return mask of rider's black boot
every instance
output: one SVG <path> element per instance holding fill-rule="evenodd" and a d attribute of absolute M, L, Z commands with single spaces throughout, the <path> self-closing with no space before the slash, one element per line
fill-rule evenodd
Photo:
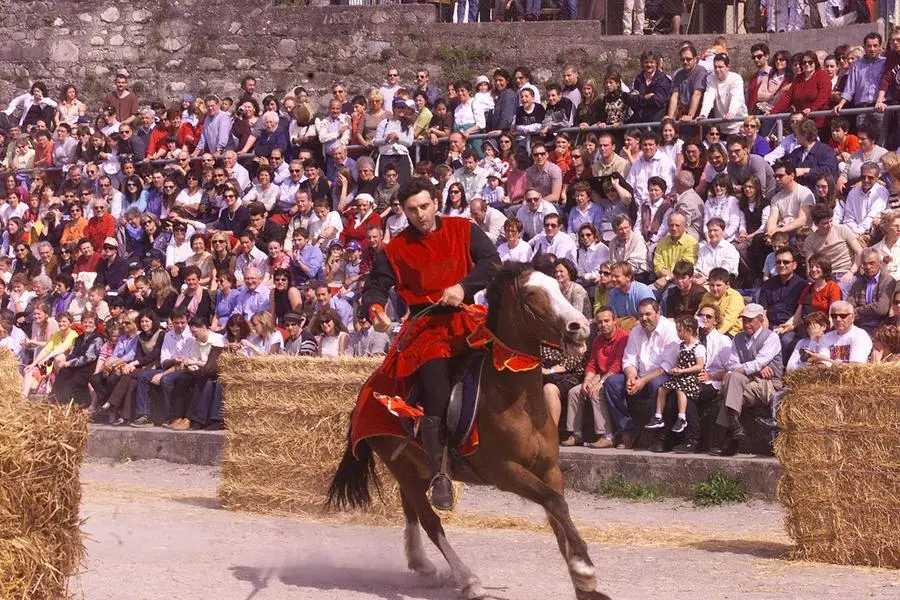
<path fill-rule="evenodd" d="M 431 504 L 436 508 L 442 510 L 453 510 L 453 495 L 452 482 L 449 476 L 443 471 L 442 466 L 446 436 L 442 421 L 439 417 L 432 417 L 426 416 L 421 418 L 420 430 L 421 438 L 428 463 L 428 467 L 432 474 L 430 485 L 431 497 Z"/>

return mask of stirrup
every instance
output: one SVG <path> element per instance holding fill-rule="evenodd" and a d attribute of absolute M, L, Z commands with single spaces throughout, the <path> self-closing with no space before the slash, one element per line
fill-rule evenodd
<path fill-rule="evenodd" d="M 438 472 L 430 480 L 427 492 L 427 496 L 430 503 L 438 510 L 452 511 L 455 507 L 456 499 L 454 491 L 452 479 L 446 473 Z M 449 504 L 443 502 L 435 501 L 434 494 L 436 484 L 440 484 L 445 479 L 449 488 L 450 497 Z"/>

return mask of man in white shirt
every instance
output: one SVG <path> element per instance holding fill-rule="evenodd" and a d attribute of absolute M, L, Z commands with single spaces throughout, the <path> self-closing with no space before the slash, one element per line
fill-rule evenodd
<path fill-rule="evenodd" d="M 556 206 L 549 202 L 543 199 L 539 190 L 530 187 L 524 194 L 524 201 L 517 211 L 516 218 L 523 224 L 523 239 L 528 240 L 543 232 L 544 217 L 550 214 L 558 214 Z"/>
<path fill-rule="evenodd" d="M 765 161 L 772 166 L 778 161 L 790 155 L 799 145 L 794 129 L 804 120 L 805 116 L 801 111 L 791 114 L 788 125 L 785 130 L 790 132 L 788 135 L 784 136 L 777 146 L 770 152 L 764 156 Z"/>
<path fill-rule="evenodd" d="M 748 115 L 745 99 L 744 81 L 740 74 L 731 72 L 729 68 L 730 60 L 727 54 L 717 54 L 713 60 L 713 72 L 708 75 L 707 82 L 699 115 L 699 119 L 706 119 L 713 114 L 717 117 L 727 119 L 740 119 Z M 739 132 L 741 120 L 718 124 L 723 134 L 734 134 Z"/>
<path fill-rule="evenodd" d="M 633 188 L 634 201 L 641 205 L 649 199 L 648 188 L 648 180 L 655 176 L 661 177 L 666 182 L 666 189 L 672 189 L 676 173 L 676 166 L 668 156 L 659 150 L 660 135 L 655 132 L 648 132 L 642 139 L 641 144 L 642 154 L 629 170 L 626 181 Z"/>
<path fill-rule="evenodd" d="M 393 100 L 396 93 L 400 88 L 400 80 L 399 71 L 395 68 L 389 68 L 387 74 L 387 80 L 385 85 L 381 86 L 379 91 L 380 91 L 384 99 L 384 109 L 391 114 L 393 104 Z"/>
<path fill-rule="evenodd" d="M 217 362 L 226 344 L 224 336 L 210 330 L 208 323 L 202 319 L 194 317 L 189 323 L 190 331 L 195 341 L 192 354 L 184 363 L 187 375 L 182 393 L 189 387 L 193 390 L 188 414 L 176 415 L 175 421 L 171 423 L 169 428 L 176 430 L 199 430 L 204 429 L 217 430 L 222 428 L 222 393 L 216 393 Z"/>
<path fill-rule="evenodd" d="M 876 220 L 880 218 L 881 214 L 887 207 L 889 192 L 887 188 L 878 182 L 880 172 L 877 164 L 873 162 L 865 162 L 860 169 L 860 181 L 858 186 L 853 186 L 850 190 L 846 200 L 835 207 L 834 216 L 835 221 L 846 226 L 855 233 L 862 245 L 868 245 L 870 233 Z"/>
<path fill-rule="evenodd" d="M 861 364 L 867 363 L 873 347 L 873 343 L 868 333 L 855 325 L 855 310 L 853 305 L 846 301 L 836 301 L 829 307 L 829 313 L 835 328 L 824 335 L 819 343 L 820 353 L 807 353 L 806 362 L 824 367 L 828 367 L 838 364 L 854 363 Z"/>
<path fill-rule="evenodd" d="M 228 173 L 230 173 L 232 179 L 235 179 L 241 187 L 241 192 L 244 193 L 250 188 L 251 184 L 249 173 L 244 167 L 237 162 L 238 154 L 233 150 L 227 150 L 223 155 L 223 162 Z"/>
<path fill-rule="evenodd" d="M 145 370 L 138 375 L 135 397 L 135 420 L 130 424 L 133 428 L 153 427 L 150 417 L 150 384 L 160 386 L 167 411 L 166 424 L 174 421 L 174 399 L 175 391 L 187 376 L 186 363 L 194 353 L 195 339 L 187 328 L 188 320 L 187 312 L 183 309 L 176 309 L 171 316 L 172 328 L 165 334 L 160 353 L 160 370 Z"/>
<path fill-rule="evenodd" d="M 647 298 L 639 302 L 638 313 L 639 325 L 631 329 L 623 358 L 623 372 L 609 377 L 604 384 L 604 395 L 611 415 L 621 436 L 618 447 L 632 448 L 636 439 L 635 426 L 628 408 L 628 398 L 640 397 L 652 400 L 656 398 L 659 387 L 666 381 L 666 372 L 671 371 L 678 353 L 679 341 L 674 322 L 662 316 L 655 300 Z"/>
<path fill-rule="evenodd" d="M 772 397 L 782 386 L 783 367 L 781 342 L 776 334 L 767 327 L 766 310 L 759 304 L 751 303 L 746 305 L 741 313 L 742 331 L 734 337 L 732 349 L 726 364 L 727 373 L 724 378 L 720 394 L 724 401 L 717 417 L 717 424 L 727 429 L 720 447 L 711 451 L 714 455 L 733 456 L 746 436 L 740 421 L 740 416 L 743 408 L 769 404 Z"/>
<path fill-rule="evenodd" d="M 714 217 L 707 224 L 707 232 L 706 241 L 701 243 L 697 261 L 694 266 L 695 274 L 694 281 L 700 285 L 704 285 L 711 269 L 718 267 L 726 269 L 733 277 L 737 277 L 740 258 L 739 252 L 731 243 L 724 239 L 725 222 L 722 218 Z"/>
<path fill-rule="evenodd" d="M 461 158 L 463 162 L 463 167 L 455 170 L 448 184 L 447 189 L 451 183 L 460 183 L 463 187 L 466 199 L 470 202 L 475 197 L 480 195 L 482 190 L 487 184 L 488 171 L 480 167 L 477 167 L 478 157 L 476 153 L 471 149 L 467 149 L 462 152 Z"/>
<path fill-rule="evenodd" d="M 235 262 L 235 273 L 238 283 L 243 283 L 243 274 L 248 268 L 257 268 L 263 276 L 268 272 L 268 258 L 266 254 L 256 246 L 256 241 L 257 237 L 256 233 L 250 230 L 246 230 L 240 235 L 238 248 L 240 252 L 237 256 Z"/>
<path fill-rule="evenodd" d="M 502 242 L 505 238 L 504 233 L 504 228 L 507 218 L 501 211 L 489 206 L 480 198 L 475 198 L 469 204 L 470 215 L 472 219 L 486 234 L 491 241 L 495 244 Z"/>
<path fill-rule="evenodd" d="M 532 238 L 529 243 L 534 250 L 534 255 L 543 254 L 552 254 L 558 259 L 566 258 L 572 261 L 573 265 L 577 263 L 577 248 L 576 244 L 569 235 L 560 231 L 560 219 L 559 214 L 547 214 L 543 219 L 543 232 Z"/>

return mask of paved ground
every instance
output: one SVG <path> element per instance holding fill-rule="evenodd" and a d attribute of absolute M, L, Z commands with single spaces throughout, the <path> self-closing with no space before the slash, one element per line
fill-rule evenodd
<path fill-rule="evenodd" d="M 452 600 L 457 592 L 407 572 L 401 553 L 401 529 L 235 513 L 220 509 L 214 492 L 219 478 L 216 468 L 176 465 L 156 460 L 128 463 L 91 462 L 83 468 L 85 529 L 89 536 L 86 571 L 71 586 L 87 600 L 157 600 L 161 598 L 236 600 Z M 781 558 L 790 545 L 781 526 L 782 513 L 778 505 L 759 503 L 701 510 L 679 500 L 647 504 L 598 499 L 581 493 L 570 496 L 572 512 L 589 541 L 602 589 L 616 600 L 663 598 L 677 600 L 746 598 L 794 600 L 832 598 L 894 599 L 900 597 L 900 578 L 895 571 L 792 562 Z M 449 539 L 495 599 L 540 600 L 574 597 L 568 577 L 551 535 L 538 529 L 544 524 L 541 512 L 511 496 L 487 489 L 465 489 L 456 524 L 449 526 Z M 502 517 L 515 519 L 517 529 L 494 529 L 483 526 Z M 441 568 L 436 551 L 429 550 Z"/>

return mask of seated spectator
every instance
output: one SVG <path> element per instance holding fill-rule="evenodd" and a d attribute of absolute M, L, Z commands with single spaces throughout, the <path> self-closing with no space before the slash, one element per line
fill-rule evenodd
<path fill-rule="evenodd" d="M 251 316 L 249 322 L 252 333 L 249 337 L 243 340 L 242 344 L 245 349 L 245 353 L 251 356 L 256 355 L 270 355 L 279 354 L 283 346 L 283 338 L 280 332 L 276 329 L 274 319 L 269 311 L 260 311 Z"/>
<path fill-rule="evenodd" d="M 790 235 L 808 224 L 810 217 L 810 211 L 815 201 L 811 190 L 797 182 L 796 170 L 791 162 L 777 162 L 773 168 L 776 185 L 778 189 L 771 199 L 769 216 L 766 225 L 766 237 L 769 238 L 777 232 L 784 232 Z"/>
<path fill-rule="evenodd" d="M 838 176 L 837 162 L 833 150 L 826 144 L 818 140 L 818 129 L 814 120 L 806 119 L 795 128 L 799 146 L 792 151 L 788 157 L 794 165 L 797 181 L 802 185 L 808 188 L 814 187 L 816 180 L 825 175 Z"/>
<path fill-rule="evenodd" d="M 741 311 L 742 331 L 735 336 L 726 367 L 728 371 L 724 378 L 721 393 L 723 403 L 716 419 L 717 424 L 727 430 L 719 447 L 712 450 L 713 455 L 734 456 L 746 436 L 740 420 L 743 409 L 770 403 L 771 399 L 783 386 L 782 346 L 777 335 L 766 326 L 766 310 L 758 304 L 750 303 Z"/>
<path fill-rule="evenodd" d="M 304 327 L 306 318 L 297 313 L 292 312 L 285 315 L 284 323 L 288 333 L 284 341 L 284 345 L 282 349 L 283 354 L 294 356 L 318 356 L 318 346 L 315 337 L 308 331 Z"/>
<path fill-rule="evenodd" d="M 733 289 L 730 284 L 731 279 L 730 275 L 725 269 L 716 267 L 711 270 L 707 282 L 709 290 L 701 299 L 700 306 L 716 306 L 720 314 L 718 331 L 724 335 L 735 336 L 740 330 L 741 326 L 740 315 L 745 306 L 744 300 L 740 293 Z"/>
<path fill-rule="evenodd" d="M 834 325 L 834 329 L 823 336 L 819 344 L 819 352 L 808 352 L 807 357 L 807 363 L 828 367 L 836 364 L 849 363 L 867 363 L 873 347 L 873 343 L 868 333 L 854 324 L 856 316 L 853 305 L 845 301 L 839 301 L 832 304 L 829 314 Z"/>
<path fill-rule="evenodd" d="M 122 426 L 128 424 L 134 418 L 133 411 L 134 397 L 136 389 L 138 376 L 145 370 L 159 369 L 159 363 L 165 332 L 161 327 L 156 315 L 152 310 L 146 309 L 137 314 L 138 330 L 137 344 L 134 359 L 123 367 L 121 371 L 121 378 L 109 394 L 106 404 L 101 407 L 101 412 L 110 412 L 110 424 L 114 426 Z"/>
<path fill-rule="evenodd" d="M 761 185 L 765 197 L 770 197 L 775 191 L 776 183 L 774 179 L 772 168 L 761 155 L 751 152 L 748 138 L 742 135 L 733 135 L 728 137 L 726 144 L 729 159 L 726 169 L 727 175 L 735 189 L 740 189 L 751 177 L 755 177 Z M 756 140 L 768 146 L 767 142 L 760 136 L 756 136 Z M 757 118 L 755 117 L 748 117 L 744 123 Z M 759 123 L 756 119 L 756 127 L 758 131 Z M 709 219 L 712 215 L 707 214 L 705 218 Z"/>
<path fill-rule="evenodd" d="M 683 315 L 694 315 L 698 310 L 706 290 L 695 282 L 695 271 L 693 265 L 687 261 L 682 260 L 675 263 L 672 273 L 674 285 L 669 288 L 665 305 L 665 317 L 672 318 Z"/>
<path fill-rule="evenodd" d="M 741 230 L 745 229 L 746 225 L 743 221 L 744 216 L 737 199 L 732 194 L 731 182 L 726 174 L 717 174 L 711 183 L 709 195 L 704 205 L 703 216 L 707 223 L 714 218 L 719 218 L 725 223 L 724 232 L 725 239 L 730 241 L 734 239 Z"/>
<path fill-rule="evenodd" d="M 807 287 L 807 282 L 796 275 L 797 261 L 794 252 L 789 248 L 783 248 L 775 252 L 775 268 L 777 276 L 769 279 L 762 284 L 759 295 L 759 302 L 766 310 L 769 328 L 777 328 L 793 317 L 799 303 L 800 296 Z"/>
<path fill-rule="evenodd" d="M 125 373 L 128 364 L 134 360 L 138 343 L 138 312 L 131 311 L 120 319 L 114 321 L 111 319 L 107 321 L 107 328 L 111 327 L 110 323 L 115 323 L 118 331 L 117 337 L 111 334 L 108 337 L 110 342 L 115 341 L 112 353 L 104 357 L 103 361 L 98 361 L 97 368 L 89 380 L 95 396 L 94 406 L 99 406 L 106 403 L 111 392 L 117 385 Z"/>
<path fill-rule="evenodd" d="M 114 237 L 108 237 L 103 242 L 101 254 L 101 259 L 96 266 L 96 270 L 97 276 L 95 280 L 95 284 L 100 285 L 111 291 L 116 291 L 121 287 L 128 274 L 128 262 L 118 254 L 119 246 L 117 239 Z"/>
<path fill-rule="evenodd" d="M 634 280 L 633 272 L 629 263 L 625 262 L 615 262 L 611 269 L 611 277 L 613 286 L 610 290 L 609 297 L 609 304 L 617 316 L 621 319 L 630 317 L 630 320 L 620 324 L 629 329 L 628 325 L 633 325 L 635 319 L 638 315 L 638 307 L 646 300 L 655 298 L 652 289 L 645 284 Z"/>
<path fill-rule="evenodd" d="M 586 318 L 590 319 L 592 311 L 592 304 L 585 288 L 576 282 L 577 276 L 577 270 L 572 261 L 567 258 L 558 258 L 554 264 L 554 269 L 555 277 L 559 284 L 564 297 L 575 309 L 584 314 Z"/>
<path fill-rule="evenodd" d="M 805 337 L 802 326 L 804 317 L 814 312 L 818 312 L 824 315 L 828 313 L 830 307 L 833 303 L 842 299 L 842 292 L 838 285 L 832 278 L 832 270 L 830 261 L 822 255 L 815 254 L 808 259 L 808 275 L 810 282 L 801 294 L 799 300 L 799 304 L 793 318 L 773 330 L 784 339 L 785 334 L 796 332 L 799 337 Z"/>
<path fill-rule="evenodd" d="M 542 344 L 540 348 L 541 364 L 541 370 L 543 377 L 543 398 L 549 415 L 555 425 L 559 426 L 562 408 L 562 398 L 567 397 L 569 391 L 583 379 L 584 367 L 585 362 L 582 356 L 569 354 L 562 351 L 559 346 L 548 344 Z"/>
<path fill-rule="evenodd" d="M 268 311 L 269 307 L 270 291 L 269 287 L 262 283 L 262 272 L 256 267 L 248 267 L 244 272 L 243 280 L 244 284 L 240 291 L 232 314 L 240 314 L 249 321 L 251 317 L 259 312 Z"/>
<path fill-rule="evenodd" d="M 857 264 L 862 248 L 857 238 L 851 230 L 844 225 L 834 223 L 834 214 L 831 209 L 823 205 L 814 205 L 811 214 L 812 222 L 816 225 L 816 230 L 810 233 L 803 244 L 803 254 L 808 257 L 818 255 L 828 260 L 832 268 L 835 278 L 841 288 L 842 294 L 848 292 L 853 281 L 857 270 Z"/>
<path fill-rule="evenodd" d="M 897 243 L 900 238 L 900 210 L 895 209 L 882 214 L 880 222 L 880 228 L 884 236 L 882 240 L 872 247 L 878 251 L 884 265 L 884 270 L 896 280 L 900 275 L 900 244 Z"/>
<path fill-rule="evenodd" d="M 641 205 L 649 199 L 648 184 L 651 177 L 660 177 L 665 183 L 665 190 L 672 187 L 676 172 L 676 166 L 665 153 L 659 150 L 659 134 L 655 132 L 649 132 L 641 138 L 641 154 L 628 171 L 626 181 L 632 189 L 636 201 Z M 637 229 L 642 230 L 641 223 L 642 219 L 639 219 Z"/>
<path fill-rule="evenodd" d="M 656 291 L 660 292 L 670 284 L 673 277 L 672 270 L 678 261 L 684 260 L 692 264 L 696 264 L 699 246 L 697 241 L 686 233 L 687 220 L 685 216 L 679 213 L 672 213 L 668 219 L 668 234 L 660 240 L 654 251 L 653 267 L 657 278 L 654 284 Z"/>
<path fill-rule="evenodd" d="M 535 255 L 546 254 L 551 254 L 556 257 L 570 260 L 574 265 L 577 261 L 577 246 L 571 237 L 561 230 L 561 220 L 558 214 L 546 214 L 543 220 L 543 233 L 537 235 L 529 241 Z"/>
<path fill-rule="evenodd" d="M 557 214 L 558 211 L 555 205 L 543 199 L 540 192 L 536 189 L 532 188 L 528 188 L 525 193 L 523 203 L 517 210 L 515 216 L 523 225 L 523 233 L 522 237 L 527 241 L 542 233 L 545 217 L 551 214 Z"/>
<path fill-rule="evenodd" d="M 835 218 L 837 222 L 849 228 L 857 237 L 861 246 L 869 246 L 873 235 L 873 225 L 877 227 L 882 213 L 886 210 L 889 193 L 888 189 L 878 181 L 880 175 L 879 166 L 872 162 L 866 162 L 861 166 L 859 184 L 852 187 L 847 195 L 846 200 L 835 207 Z"/>
<path fill-rule="evenodd" d="M 328 357 L 338 357 L 350 355 L 349 350 L 349 335 L 341 319 L 334 310 L 327 308 L 318 313 L 313 332 L 318 342 L 319 356 Z"/>
<path fill-rule="evenodd" d="M 390 339 L 386 333 L 379 332 L 374 329 L 370 320 L 365 316 L 360 315 L 357 319 L 355 331 L 350 333 L 349 344 L 349 351 L 354 356 L 382 356 L 386 354 L 389 348 L 391 343 Z"/>
<path fill-rule="evenodd" d="M 343 245 L 352 240 L 358 241 L 364 249 L 368 244 L 368 239 L 366 233 L 369 225 L 373 225 L 382 226 L 381 218 L 375 210 L 375 199 L 369 194 L 363 193 L 357 195 L 354 201 L 357 208 L 348 219 L 344 228 L 340 234 L 340 240 Z"/>
<path fill-rule="evenodd" d="M 614 374 L 607 378 L 603 388 L 610 415 L 615 423 L 619 434 L 618 448 L 632 448 L 636 439 L 635 424 L 628 408 L 628 398 L 640 398 L 649 401 L 656 398 L 659 386 L 665 381 L 665 373 L 671 370 L 679 342 L 673 322 L 660 314 L 658 302 L 651 298 L 645 298 L 639 305 L 639 325 L 631 329 L 623 356 L 623 373 Z"/>
<path fill-rule="evenodd" d="M 732 348 L 732 338 L 722 334 L 717 330 L 721 325 L 721 314 L 717 306 L 701 306 L 697 314 L 699 338 L 706 348 L 706 360 L 703 371 L 698 377 L 702 385 L 696 402 L 689 399 L 687 405 L 687 426 L 685 430 L 682 443 L 673 449 L 673 453 L 690 453 L 698 451 L 705 442 L 709 432 L 700 428 L 700 410 L 709 410 L 717 400 L 722 383 L 727 371 L 726 365 Z"/>
<path fill-rule="evenodd" d="M 850 158 L 841 169 L 837 181 L 837 192 L 842 195 L 847 194 L 846 185 L 854 186 L 859 180 L 862 165 L 868 162 L 880 164 L 882 157 L 888 153 L 887 149 L 877 144 L 880 133 L 877 127 L 870 123 L 864 123 L 857 131 L 860 150 L 851 154 Z"/>
<path fill-rule="evenodd" d="M 631 220 L 626 214 L 618 214 L 611 220 L 615 236 L 610 242 L 609 247 L 611 260 L 619 262 L 627 262 L 635 275 L 643 277 L 649 271 L 647 246 L 642 236 L 633 232 Z"/>
<path fill-rule="evenodd" d="M 668 233 L 667 223 L 669 214 L 676 212 L 683 214 L 688 220 L 687 233 L 697 241 L 702 240 L 704 225 L 704 202 L 694 189 L 694 176 L 687 171 L 682 170 L 677 173 L 675 183 L 675 195 L 674 203 L 667 213 L 660 217 L 661 225 L 658 234 L 661 238 Z"/>
<path fill-rule="evenodd" d="M 43 383 L 45 392 L 49 394 L 52 390 L 52 382 L 55 373 L 65 365 L 66 355 L 72 347 L 78 334 L 72 326 L 73 322 L 72 316 L 66 312 L 57 315 L 58 330 L 52 334 L 47 342 L 30 362 L 24 366 L 23 381 L 23 397 L 27 399 L 29 395 Z"/>
<path fill-rule="evenodd" d="M 865 248 L 860 255 L 860 272 L 850 289 L 846 297 L 848 301 L 854 310 L 854 316 L 857 326 L 867 331 L 874 331 L 890 313 L 896 283 L 894 278 L 882 269 L 883 263 L 877 250 L 873 248 Z"/>
<path fill-rule="evenodd" d="M 596 283 L 600 266 L 609 261 L 609 250 L 600 240 L 596 227 L 590 223 L 584 223 L 576 233 L 578 243 L 577 254 L 578 282 L 585 288 L 593 287 Z"/>
<path fill-rule="evenodd" d="M 475 197 L 469 204 L 469 210 L 471 219 L 476 223 L 494 244 L 500 243 L 504 237 L 504 231 L 507 218 L 500 210 L 488 205 L 484 199 Z M 403 216 L 404 224 L 407 219 Z"/>
<path fill-rule="evenodd" d="M 193 389 L 193 393 L 188 396 L 190 400 L 188 405 L 180 407 L 176 421 L 169 426 L 174 430 L 221 430 L 223 426 L 222 390 L 217 380 L 218 374 L 218 359 L 224 350 L 225 341 L 223 336 L 210 330 L 207 322 L 194 318 L 190 323 L 190 330 L 195 342 L 191 354 L 185 361 L 187 376 L 184 384 L 186 388 Z"/>
<path fill-rule="evenodd" d="M 90 398 L 85 392 L 90 378 L 93 373 L 103 341 L 103 337 L 97 329 L 97 318 L 93 313 L 85 312 L 81 318 L 82 333 L 76 338 L 66 359 L 57 373 L 50 399 L 61 404 L 66 404 L 74 400 L 82 409 L 90 403 Z"/>
<path fill-rule="evenodd" d="M 252 229 L 248 229 L 239 236 L 239 243 L 236 249 L 238 253 L 235 258 L 235 274 L 239 281 L 242 281 L 243 273 L 250 268 L 255 268 L 259 270 L 261 276 L 265 278 L 268 273 L 268 257 L 265 251 L 260 249 L 256 244 L 257 234 Z"/>
<path fill-rule="evenodd" d="M 900 361 L 900 327 L 893 324 L 886 324 L 875 330 L 872 335 L 873 345 L 873 350 L 871 356 L 871 362 L 875 364 L 890 363 L 895 363 Z"/>
<path fill-rule="evenodd" d="M 605 383 L 613 375 L 621 373 L 623 356 L 629 335 L 618 324 L 616 315 L 609 306 L 601 306 L 595 313 L 594 318 L 598 331 L 591 345 L 588 361 L 584 368 L 584 378 L 582 383 L 570 389 L 567 395 L 566 432 L 570 434 L 561 442 L 561 446 L 573 446 L 582 444 L 595 449 L 609 448 L 613 446 L 613 436 L 612 425 L 607 404 L 603 394 Z M 592 405 L 595 441 L 585 442 L 582 431 L 583 411 L 586 401 Z"/>
<path fill-rule="evenodd" d="M 821 349 L 821 340 L 830 325 L 829 317 L 827 312 L 815 311 L 802 316 L 801 326 L 805 331 L 807 335 L 796 344 L 785 369 L 789 371 L 805 366 L 809 366 L 808 359 L 811 353 L 819 353 Z"/>
<path fill-rule="evenodd" d="M 189 319 L 199 319 L 211 324 L 215 308 L 212 298 L 208 289 L 200 284 L 201 271 L 196 265 L 185 266 L 183 273 L 184 288 L 175 301 L 175 310 L 184 310 L 188 315 Z"/>
<path fill-rule="evenodd" d="M 713 217 L 707 223 L 707 230 L 706 241 L 700 244 L 697 261 L 694 266 L 696 282 L 703 285 L 712 269 L 717 267 L 725 269 L 732 277 L 736 278 L 739 270 L 740 254 L 731 242 L 725 239 L 725 223 L 720 217 Z"/>

